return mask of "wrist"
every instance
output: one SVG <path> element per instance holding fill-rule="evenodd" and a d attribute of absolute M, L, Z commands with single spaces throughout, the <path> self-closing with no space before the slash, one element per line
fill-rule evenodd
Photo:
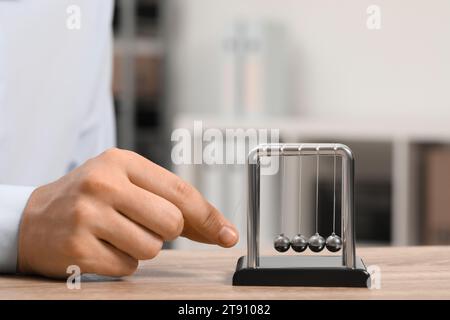
<path fill-rule="evenodd" d="M 33 249 L 30 244 L 28 240 L 32 235 L 30 234 L 34 230 L 29 228 L 33 224 L 32 220 L 33 212 L 37 205 L 37 199 L 39 194 L 43 187 L 39 187 L 34 190 L 30 195 L 23 211 L 19 227 L 18 239 L 17 254 L 17 266 L 16 271 L 19 273 L 33 273 L 31 266 L 27 259 L 28 255 L 27 252 Z"/>

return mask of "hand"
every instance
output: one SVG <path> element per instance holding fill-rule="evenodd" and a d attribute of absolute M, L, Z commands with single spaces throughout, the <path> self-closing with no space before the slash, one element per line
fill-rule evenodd
<path fill-rule="evenodd" d="M 70 265 L 78 265 L 83 273 L 93 273 L 111 276 L 122 276 L 131 274 L 136 270 L 139 260 L 153 259 L 159 252 L 164 240 L 172 240 L 181 235 L 197 241 L 228 247 L 235 245 L 238 240 L 238 235 L 234 226 L 224 218 L 222 214 L 203 198 L 197 190 L 173 174 L 148 160 L 130 151 L 111 149 L 92 159 L 62 178 L 52 183 L 39 187 L 32 193 L 24 211 L 19 234 L 18 271 L 22 273 L 30 273 L 53 277 L 67 277 L 66 268 Z"/>

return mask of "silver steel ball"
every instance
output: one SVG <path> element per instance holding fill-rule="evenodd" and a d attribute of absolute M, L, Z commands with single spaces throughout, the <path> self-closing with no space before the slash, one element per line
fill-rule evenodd
<path fill-rule="evenodd" d="M 290 241 L 288 237 L 284 236 L 284 234 L 281 234 L 275 238 L 274 243 L 274 248 L 279 252 L 285 252 L 289 250 L 290 246 Z"/>
<path fill-rule="evenodd" d="M 290 244 L 293 250 L 297 252 L 302 252 L 306 250 L 308 246 L 308 239 L 302 235 L 300 234 L 298 234 L 292 239 Z"/>
<path fill-rule="evenodd" d="M 325 239 L 317 233 L 310 237 L 309 241 L 309 247 L 311 251 L 315 252 L 319 252 L 323 250 L 325 246 Z"/>
<path fill-rule="evenodd" d="M 340 237 L 334 233 L 333 233 L 327 238 L 326 243 L 326 248 L 331 252 L 338 252 L 342 247 L 342 241 Z"/>

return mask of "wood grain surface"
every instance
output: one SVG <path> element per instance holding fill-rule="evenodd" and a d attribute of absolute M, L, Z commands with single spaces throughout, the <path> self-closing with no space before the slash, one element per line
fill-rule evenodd
<path fill-rule="evenodd" d="M 362 257 L 367 265 L 377 265 L 381 271 L 381 288 L 371 290 L 363 288 L 317 288 L 295 287 L 232 287 L 231 281 L 236 262 L 242 251 L 219 249 L 215 250 L 193 251 L 164 250 L 156 259 L 142 263 L 134 275 L 120 279 L 111 279 L 94 276 L 85 276 L 79 290 L 69 290 L 65 282 L 36 277 L 0 276 L 0 299 L 450 299 L 450 246 L 434 246 L 432 247 L 398 247 L 358 248 L 357 254 Z"/>

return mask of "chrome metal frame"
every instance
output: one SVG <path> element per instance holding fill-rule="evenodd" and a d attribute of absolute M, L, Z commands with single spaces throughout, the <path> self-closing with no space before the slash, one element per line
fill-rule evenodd
<path fill-rule="evenodd" d="M 340 156 L 342 160 L 342 181 L 341 204 L 341 228 L 343 245 L 342 258 L 342 265 L 352 269 L 356 268 L 354 224 L 354 158 L 351 150 L 348 146 L 341 144 L 306 143 L 302 144 L 263 144 L 258 146 L 251 150 L 247 158 L 248 172 L 248 208 L 247 231 L 247 268 L 259 268 L 259 240 L 260 218 L 260 189 L 261 157 L 269 156 L 291 156 L 322 155 Z"/>

